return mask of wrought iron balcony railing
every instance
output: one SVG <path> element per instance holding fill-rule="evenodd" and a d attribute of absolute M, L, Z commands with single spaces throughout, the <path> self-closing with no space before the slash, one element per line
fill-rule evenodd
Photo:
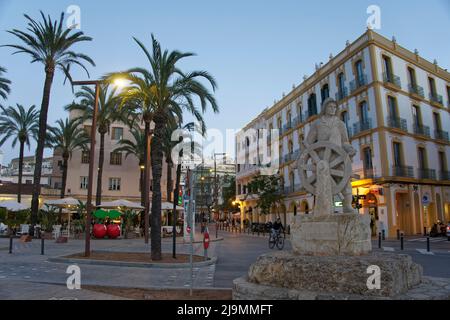
<path fill-rule="evenodd" d="M 387 120 L 388 126 L 392 128 L 396 128 L 404 131 L 408 131 L 407 127 L 407 123 L 406 119 L 395 117 L 388 117 Z"/>
<path fill-rule="evenodd" d="M 392 174 L 393 176 L 402 177 L 408 177 L 413 178 L 414 176 L 414 171 L 413 167 L 409 166 L 395 166 L 393 167 L 392 168 Z"/>
<path fill-rule="evenodd" d="M 425 97 L 424 92 L 424 88 L 416 84 L 415 85 L 411 84 L 409 84 L 408 87 L 410 93 L 413 94 L 417 95 L 423 98 Z"/>
<path fill-rule="evenodd" d="M 358 122 L 353 125 L 353 135 L 356 135 L 362 132 L 372 129 L 372 120 L 373 119 L 369 118 L 362 122 Z"/>
<path fill-rule="evenodd" d="M 440 171 L 440 180 L 444 181 L 446 180 L 450 180 L 450 171 Z"/>
<path fill-rule="evenodd" d="M 386 84 L 387 83 L 391 84 L 399 88 L 401 88 L 401 82 L 400 77 L 399 77 L 392 73 L 385 73 L 387 72 L 383 73 L 383 80 Z"/>
<path fill-rule="evenodd" d="M 449 133 L 445 131 L 439 130 L 435 130 L 435 138 L 439 140 L 450 141 L 449 138 Z"/>
<path fill-rule="evenodd" d="M 339 101 L 347 97 L 348 95 L 348 91 L 347 87 L 343 87 L 342 90 L 338 90 L 338 92 L 336 94 L 336 101 Z"/>
<path fill-rule="evenodd" d="M 427 126 L 426 126 L 419 124 L 414 124 L 413 129 L 414 129 L 414 133 L 418 135 L 422 135 L 424 136 L 431 137 L 430 130 L 431 129 Z"/>
<path fill-rule="evenodd" d="M 418 170 L 418 175 L 420 179 L 429 179 L 436 180 L 436 170 L 432 169 L 428 169 L 420 168 Z"/>
<path fill-rule="evenodd" d="M 443 105 L 443 96 L 435 93 L 430 93 L 429 97 L 431 102 L 433 102 L 438 104 Z"/>
<path fill-rule="evenodd" d="M 351 93 L 352 93 L 359 89 L 359 88 L 364 86 L 368 84 L 367 77 L 367 75 L 366 74 L 362 74 L 362 75 L 358 77 L 354 80 L 350 82 L 350 89 Z"/>

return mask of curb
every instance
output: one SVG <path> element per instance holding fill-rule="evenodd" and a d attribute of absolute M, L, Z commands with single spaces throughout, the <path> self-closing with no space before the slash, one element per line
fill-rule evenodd
<path fill-rule="evenodd" d="M 144 268 L 155 269 L 181 269 L 190 268 L 190 263 L 152 263 L 130 262 L 111 261 L 105 260 L 93 260 L 83 259 L 65 258 L 61 256 L 59 257 L 53 257 L 46 260 L 50 262 L 61 263 L 78 264 L 91 265 L 108 266 L 127 267 Z M 213 257 L 207 261 L 198 262 L 194 262 L 193 265 L 195 267 L 201 267 L 213 265 L 217 263 L 217 257 Z M 97 252 L 103 252 L 98 250 Z"/>

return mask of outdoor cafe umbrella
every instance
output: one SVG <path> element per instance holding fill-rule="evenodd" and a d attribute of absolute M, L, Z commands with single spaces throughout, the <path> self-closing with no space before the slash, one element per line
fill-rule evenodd
<path fill-rule="evenodd" d="M 118 200 L 110 202 L 106 202 L 102 203 L 99 207 L 101 208 L 114 209 L 118 208 L 129 209 L 137 209 L 142 210 L 145 208 L 144 207 L 137 203 L 126 200 L 120 199 L 122 200 Z"/>
<path fill-rule="evenodd" d="M 99 219 L 105 219 L 108 217 L 112 219 L 117 219 L 121 217 L 121 213 L 115 210 L 107 211 L 102 210 L 98 210 L 94 213 L 94 217 L 98 218 Z"/>
<path fill-rule="evenodd" d="M 4 202 L 0 202 L 0 208 L 4 208 L 8 211 L 13 212 L 18 212 L 30 209 L 30 206 L 25 205 L 21 203 L 19 203 L 15 201 L 6 201 Z"/>
<path fill-rule="evenodd" d="M 77 207 L 80 205 L 80 201 L 74 198 L 66 198 L 54 200 L 48 200 L 44 202 L 45 205 L 50 206 L 56 207 L 58 208 L 65 209 L 73 207 Z M 70 237 L 70 221 L 71 215 L 69 214 L 68 229 L 69 235 Z"/>

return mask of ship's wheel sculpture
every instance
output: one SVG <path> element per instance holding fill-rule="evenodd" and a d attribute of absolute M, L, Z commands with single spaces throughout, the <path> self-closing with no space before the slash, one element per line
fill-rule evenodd
<path fill-rule="evenodd" d="M 298 162 L 299 175 L 305 189 L 312 194 L 316 194 L 317 170 L 317 165 L 322 161 L 328 163 L 329 171 L 331 177 L 330 181 L 332 185 L 332 191 L 333 195 L 338 195 L 342 196 L 341 192 L 346 188 L 350 180 L 352 171 L 351 161 L 348 155 L 342 147 L 332 143 L 321 141 L 308 146 L 305 146 L 306 148 L 300 156 Z"/>

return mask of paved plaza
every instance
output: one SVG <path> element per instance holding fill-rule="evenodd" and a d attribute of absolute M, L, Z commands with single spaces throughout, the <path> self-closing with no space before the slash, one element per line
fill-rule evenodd
<path fill-rule="evenodd" d="M 66 271 L 69 264 L 49 262 L 49 258 L 83 252 L 84 248 L 84 240 L 72 240 L 66 244 L 57 244 L 53 241 L 46 241 L 44 257 L 41 253 L 41 244 L 39 240 L 28 243 L 22 243 L 16 238 L 14 243 L 13 254 L 8 253 L 9 239 L 1 238 L 0 243 L 0 299 L 118 299 L 114 297 L 85 290 L 68 290 L 65 284 L 69 275 Z M 246 274 L 249 267 L 259 255 L 269 252 L 267 235 L 252 235 L 219 231 L 218 236 L 224 240 L 211 242 L 209 257 L 217 257 L 217 262 L 213 265 L 193 268 L 194 288 L 231 288 L 233 280 Z M 81 271 L 81 285 L 92 285 L 141 288 L 190 288 L 190 268 L 134 268 L 79 264 Z M 434 238 L 431 243 L 431 252 L 426 252 L 426 243 L 423 237 L 405 238 L 404 251 L 400 250 L 400 242 L 395 239 L 383 241 L 382 249 L 378 249 L 378 241 L 373 241 L 374 251 L 390 251 L 400 254 L 404 253 L 412 256 L 413 260 L 423 266 L 425 276 L 450 278 L 450 243 L 443 238 Z M 142 239 L 131 240 L 93 240 L 92 250 L 102 250 L 134 252 L 150 252 L 150 246 L 145 245 Z M 179 239 L 177 247 L 178 253 L 190 253 L 190 246 Z M 163 252 L 171 252 L 172 240 L 167 237 L 163 242 Z M 203 256 L 203 243 L 194 243 L 194 253 Z M 285 250 L 290 250 L 290 244 L 287 240 Z M 212 240 L 215 240 L 215 232 L 212 232 Z"/>

